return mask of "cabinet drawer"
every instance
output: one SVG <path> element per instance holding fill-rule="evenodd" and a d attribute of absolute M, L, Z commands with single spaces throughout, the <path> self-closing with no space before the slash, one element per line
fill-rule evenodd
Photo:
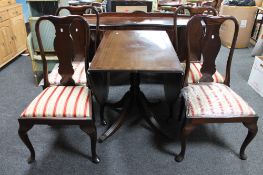
<path fill-rule="evenodd" d="M 6 10 L 2 11 L 0 11 L 0 22 L 7 20 L 9 17 L 8 11 Z"/>
<path fill-rule="evenodd" d="M 8 10 L 9 17 L 11 18 L 19 15 L 22 14 L 22 6 L 19 6 L 12 8 Z"/>
<path fill-rule="evenodd" d="M 16 2 L 16 0 L 0 0 L 0 7 L 8 6 L 9 5 L 17 3 Z"/>

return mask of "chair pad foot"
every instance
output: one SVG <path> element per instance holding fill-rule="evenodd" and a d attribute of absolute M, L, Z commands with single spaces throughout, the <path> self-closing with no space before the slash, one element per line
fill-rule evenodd
<path fill-rule="evenodd" d="M 92 162 L 96 164 L 97 164 L 101 161 L 100 160 L 98 156 L 96 156 L 92 158 Z"/>
<path fill-rule="evenodd" d="M 179 154 L 180 155 L 176 155 L 175 158 L 176 163 L 177 162 L 181 162 L 184 158 L 184 156 L 183 156 Z"/>
<path fill-rule="evenodd" d="M 245 154 L 240 154 L 240 159 L 243 160 L 247 160 L 247 155 Z"/>
<path fill-rule="evenodd" d="M 28 164 L 30 164 L 34 162 L 35 162 L 35 158 L 31 157 L 30 156 L 27 160 Z"/>

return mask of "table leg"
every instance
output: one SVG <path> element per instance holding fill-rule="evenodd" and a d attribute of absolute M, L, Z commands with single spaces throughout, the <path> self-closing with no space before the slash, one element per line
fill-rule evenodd
<path fill-rule="evenodd" d="M 155 118 L 155 114 L 153 113 L 149 107 L 147 102 L 147 98 L 145 96 L 141 91 L 137 100 L 138 104 L 137 102 L 138 108 L 145 114 L 143 115 L 145 120 L 154 130 L 163 135 L 166 136 L 166 134 L 161 130 L 161 126 L 159 124 L 156 120 Z"/>
<path fill-rule="evenodd" d="M 101 143 L 112 135 L 120 128 L 128 114 L 133 105 L 135 105 L 142 111 L 144 118 L 149 125 L 154 129 L 160 133 L 166 136 L 162 130 L 159 124 L 155 119 L 155 116 L 148 106 L 150 105 L 150 103 L 145 96 L 142 91 L 141 92 L 139 86 L 140 82 L 140 78 L 138 73 L 131 73 L 130 78 L 130 89 L 119 102 L 107 105 L 114 108 L 118 108 L 122 107 L 122 109 L 118 119 L 112 126 L 99 137 L 99 142 Z"/>
<path fill-rule="evenodd" d="M 111 136 L 112 135 L 120 128 L 124 121 L 124 120 L 127 116 L 128 112 L 129 112 L 132 101 L 132 100 L 133 99 L 129 98 L 124 102 L 123 109 L 121 111 L 120 115 L 117 121 L 106 131 L 105 131 L 99 138 L 98 140 L 100 144 L 101 143 Z M 130 95 L 129 97 L 131 97 Z"/>

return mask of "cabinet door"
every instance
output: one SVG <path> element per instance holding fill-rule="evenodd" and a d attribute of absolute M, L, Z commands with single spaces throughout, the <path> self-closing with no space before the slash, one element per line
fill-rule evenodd
<path fill-rule="evenodd" d="M 10 19 L 11 21 L 11 27 L 14 35 L 15 41 L 15 47 L 17 52 L 21 52 L 25 50 L 26 48 L 26 39 L 27 35 L 25 27 L 25 23 L 23 17 L 23 15 L 19 15 L 19 16 L 14 17 Z"/>
<path fill-rule="evenodd" d="M 0 65 L 6 61 L 4 60 L 7 55 L 8 57 L 8 51 L 4 48 L 6 47 L 4 37 L 3 30 L 5 29 L 2 27 L 0 27 Z"/>
<path fill-rule="evenodd" d="M 9 21 L 4 21 L 6 22 L 0 23 L 0 45 L 1 43 L 0 50 L 0 68 L 2 64 L 6 62 L 10 59 L 15 55 L 14 41 L 12 40 L 14 39 L 13 36 L 11 28 Z"/>

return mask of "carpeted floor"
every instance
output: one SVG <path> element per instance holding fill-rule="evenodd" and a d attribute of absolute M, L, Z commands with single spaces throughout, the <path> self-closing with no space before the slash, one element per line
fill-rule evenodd
<path fill-rule="evenodd" d="M 132 113 L 122 128 L 112 137 L 101 144 L 97 144 L 97 152 L 101 159 L 100 164 L 95 165 L 89 160 L 91 155 L 90 144 L 89 138 L 77 127 L 67 127 L 55 128 L 48 126 L 36 126 L 28 133 L 36 151 L 36 162 L 30 165 L 25 162 L 30 153 L 19 138 L 17 133 L 18 127 L 17 119 L 19 115 L 26 106 L 41 90 L 41 88 L 34 86 L 30 60 L 22 56 L 1 70 L 0 75 L 0 91 L 1 95 L 0 106 L 0 155 L 1 159 L 0 164 L 0 175 L 11 175 L 22 174 L 26 175 L 55 174 L 74 174 L 97 175 L 101 174 L 110 175 L 148 175 L 156 174 L 160 175 L 177 174 L 198 174 L 202 175 L 207 174 L 230 174 L 234 175 L 241 174 L 261 175 L 263 170 L 263 137 L 262 130 L 263 122 L 261 118 L 258 121 L 259 129 L 257 136 L 247 148 L 248 160 L 244 161 L 240 160 L 238 155 L 241 144 L 248 131 L 240 124 L 213 124 L 201 126 L 195 129 L 189 139 L 186 152 L 185 160 L 179 164 L 174 161 L 174 154 L 179 152 L 180 148 L 179 146 L 178 133 L 180 124 L 174 119 L 167 123 L 167 127 L 171 134 L 171 139 L 165 138 L 154 133 L 143 120 L 138 119 Z M 255 110 L 261 116 L 263 116 L 263 98 L 258 95 L 247 83 L 249 75 L 253 62 L 249 49 L 236 49 L 233 64 L 232 63 L 231 87 L 246 100 Z M 146 85 L 141 87 L 149 99 L 163 99 L 163 91 L 161 85 Z M 114 101 L 118 100 L 125 92 L 128 87 L 125 86 L 121 87 L 112 87 L 110 93 L 110 99 Z M 155 107 L 155 111 L 163 116 L 167 116 L 168 111 L 165 103 L 161 103 L 158 107 Z M 107 109 L 108 120 L 113 121 L 116 119 L 117 113 Z M 99 125 L 97 119 L 98 135 L 100 135 L 106 128 Z M 226 53 L 227 49 L 223 48 L 220 52 L 220 58 L 226 58 Z M 225 59 L 219 61 L 219 71 L 223 66 Z"/>

